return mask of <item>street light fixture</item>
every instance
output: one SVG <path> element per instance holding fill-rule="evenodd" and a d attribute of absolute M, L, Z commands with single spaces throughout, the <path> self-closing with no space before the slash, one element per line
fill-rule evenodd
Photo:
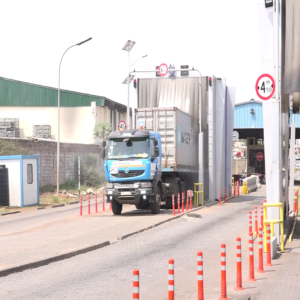
<path fill-rule="evenodd" d="M 128 84 L 128 91 L 127 108 L 127 128 L 125 129 L 129 129 L 130 128 L 129 121 L 130 120 L 129 115 L 129 91 L 130 75 L 129 76 L 130 70 L 130 52 L 133 47 L 136 43 L 136 42 L 129 40 L 128 40 L 122 49 L 128 52 L 128 80 L 127 78 Z"/>
<path fill-rule="evenodd" d="M 57 147 L 57 195 L 59 192 L 59 166 L 60 148 L 60 72 L 62 60 L 66 52 L 73 47 L 82 45 L 83 44 L 91 40 L 93 38 L 89 38 L 85 40 L 69 47 L 63 54 L 60 61 L 59 68 L 58 87 L 58 128 Z"/>

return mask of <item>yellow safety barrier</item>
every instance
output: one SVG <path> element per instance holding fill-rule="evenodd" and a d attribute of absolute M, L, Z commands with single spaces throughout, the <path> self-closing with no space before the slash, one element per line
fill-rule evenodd
<path fill-rule="evenodd" d="M 199 205 L 199 195 L 201 192 L 202 196 L 202 205 L 203 207 L 204 188 L 203 183 L 194 183 L 194 196 L 195 194 L 194 201 L 194 206 L 198 207 Z M 201 188 L 201 190 L 197 190 L 197 186 L 200 186 Z"/>
<path fill-rule="evenodd" d="M 299 188 L 294 188 L 294 191 L 297 193 L 294 193 L 294 198 L 293 196 L 294 200 L 294 212 L 297 217 L 298 215 L 298 209 L 299 193 Z"/>
<path fill-rule="evenodd" d="M 271 233 L 270 240 L 271 240 L 274 234 L 274 224 L 276 223 L 280 223 L 281 229 L 281 236 L 280 234 L 281 240 L 281 252 L 284 252 L 284 233 L 283 214 L 283 204 L 281 203 L 265 203 L 263 204 L 264 212 L 264 252 L 268 251 L 267 250 L 267 235 L 266 230 L 267 224 L 270 224 L 271 226 Z M 280 209 L 280 219 L 278 219 L 272 220 L 267 218 L 267 208 L 269 207 L 279 207 Z"/>

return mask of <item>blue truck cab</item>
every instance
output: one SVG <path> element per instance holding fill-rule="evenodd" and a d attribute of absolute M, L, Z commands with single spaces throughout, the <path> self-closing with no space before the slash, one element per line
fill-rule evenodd
<path fill-rule="evenodd" d="M 112 210 L 115 215 L 121 215 L 123 204 L 133 204 L 139 209 L 145 209 L 150 207 L 151 212 L 155 214 L 159 213 L 162 200 L 163 188 L 161 181 L 161 137 L 159 133 L 145 130 L 125 130 L 112 132 L 109 137 L 106 152 L 107 150 L 104 166 L 107 183 L 106 188 L 106 201 L 112 204 Z"/>

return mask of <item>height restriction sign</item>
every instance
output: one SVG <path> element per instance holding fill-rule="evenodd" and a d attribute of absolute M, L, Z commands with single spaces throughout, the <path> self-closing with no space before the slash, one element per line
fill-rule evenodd
<path fill-rule="evenodd" d="M 256 92 L 259 98 L 263 100 L 266 100 L 271 99 L 275 92 L 275 82 L 272 76 L 268 74 L 263 74 L 257 79 L 255 87 Z"/>

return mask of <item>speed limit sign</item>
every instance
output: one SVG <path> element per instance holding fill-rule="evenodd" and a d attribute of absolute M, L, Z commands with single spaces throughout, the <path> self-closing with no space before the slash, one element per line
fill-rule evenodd
<path fill-rule="evenodd" d="M 164 76 L 168 74 L 168 66 L 164 63 L 160 65 L 158 71 L 161 76 Z"/>
<path fill-rule="evenodd" d="M 263 74 L 257 79 L 255 88 L 257 94 L 260 99 L 265 100 L 271 99 L 275 92 L 275 82 L 272 76 L 268 74 Z"/>
<path fill-rule="evenodd" d="M 126 122 L 124 120 L 120 120 L 122 121 L 119 121 L 118 126 L 118 130 L 125 130 L 126 128 Z"/>

